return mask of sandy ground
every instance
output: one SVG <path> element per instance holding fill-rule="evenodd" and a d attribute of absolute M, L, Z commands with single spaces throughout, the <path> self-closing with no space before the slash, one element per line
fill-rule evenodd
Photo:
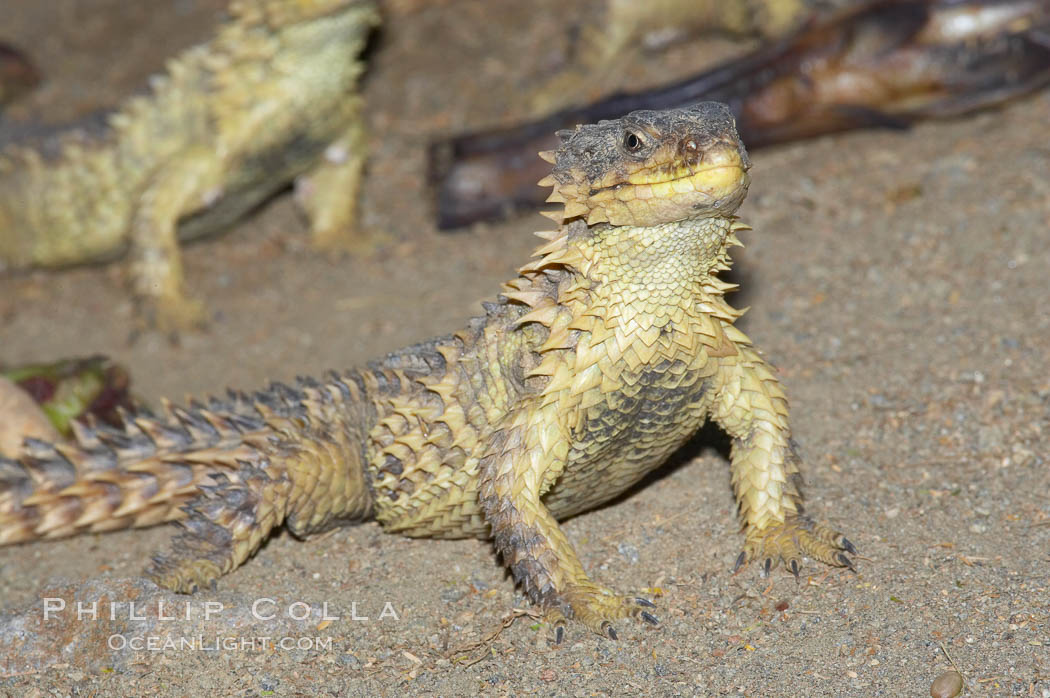
<path fill-rule="evenodd" d="M 597 579 L 626 590 L 659 589 L 659 629 L 621 622 L 619 643 L 593 637 L 574 627 L 565 645 L 552 649 L 533 619 L 522 617 L 477 649 L 513 610 L 528 608 L 486 543 L 407 541 L 365 524 L 306 544 L 280 534 L 214 591 L 180 599 L 137 577 L 151 552 L 166 544 L 165 528 L 0 550 L 0 691 L 15 695 L 387 695 L 422 694 L 926 696 L 933 677 L 954 665 L 966 676 L 966 695 L 1050 696 L 1050 314 L 1049 310 L 1050 96 L 1045 93 L 997 112 L 899 133 L 873 132 L 826 138 L 756 154 L 746 218 L 755 228 L 736 257 L 737 304 L 754 306 L 741 324 L 777 365 L 792 400 L 795 432 L 803 447 L 810 510 L 844 530 L 862 551 L 857 574 L 808 565 L 799 584 L 781 569 L 765 580 L 752 568 L 730 574 L 741 543 L 728 482 L 726 441 L 707 431 L 665 470 L 619 502 L 570 521 L 564 527 Z M 197 394 L 358 364 L 384 351 L 457 327 L 525 260 L 543 221 L 537 215 L 450 236 L 434 231 L 421 164 L 428 134 L 509 120 L 525 109 L 522 95 L 564 60 L 565 2 L 401 1 L 373 49 L 366 87 L 374 153 L 363 201 L 363 227 L 388 239 L 375 255 L 332 262 L 310 253 L 301 221 L 285 196 L 228 234 L 186 249 L 189 288 L 208 299 L 214 327 L 174 348 L 155 336 L 129 347 L 130 308 L 117 266 L 0 279 L 0 361 L 13 364 L 102 351 L 127 365 L 143 398 Z M 0 38 L 24 45 L 51 81 L 11 116 L 61 121 L 83 115 L 134 89 L 173 52 L 206 36 L 222 5 L 218 0 L 159 0 L 140 11 L 115 0 L 58 0 L 52 3 L 16 2 L 0 28 Z M 634 64 L 620 76 L 628 86 L 661 82 L 689 71 L 725 47 L 695 43 Z M 201 638 L 206 649 L 135 650 L 120 643 L 149 637 Z M 75 605 L 101 600 L 97 616 L 76 618 Z M 292 647 L 266 646 L 260 637 L 291 637 Z M 45 619 L 45 598 L 68 604 Z"/>

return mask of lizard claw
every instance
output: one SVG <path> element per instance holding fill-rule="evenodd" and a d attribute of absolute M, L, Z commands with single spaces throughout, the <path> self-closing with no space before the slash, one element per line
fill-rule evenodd
<path fill-rule="evenodd" d="M 564 639 L 565 635 L 565 629 L 564 625 L 558 625 L 555 629 L 555 634 L 554 645 L 561 645 Z"/>

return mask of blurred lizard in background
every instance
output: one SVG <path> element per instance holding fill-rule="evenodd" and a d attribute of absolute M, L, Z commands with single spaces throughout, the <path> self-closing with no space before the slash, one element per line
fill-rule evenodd
<path fill-rule="evenodd" d="M 107 260 L 128 252 L 131 284 L 140 328 L 156 328 L 171 334 L 206 323 L 205 305 L 185 294 L 179 242 L 221 230 L 294 181 L 318 248 L 339 249 L 362 243 L 354 232 L 357 196 L 365 154 L 360 98 L 355 88 L 363 67 L 358 57 L 379 16 L 371 0 L 233 0 L 228 17 L 210 41 L 187 50 L 169 62 L 164 74 L 153 78 L 149 95 L 129 98 L 110 118 L 102 135 L 71 132 L 38 148 L 14 147 L 0 157 L 0 270 L 55 267 Z"/>

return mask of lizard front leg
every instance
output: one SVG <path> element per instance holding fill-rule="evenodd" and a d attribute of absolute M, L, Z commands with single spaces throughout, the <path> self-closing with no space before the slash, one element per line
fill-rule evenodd
<path fill-rule="evenodd" d="M 486 442 L 480 462 L 480 487 L 481 505 L 492 531 L 495 546 L 515 578 L 532 601 L 545 609 L 547 619 L 555 630 L 556 643 L 564 638 L 564 627 L 568 619 L 580 621 L 597 634 L 617 639 L 612 621 L 633 615 L 655 625 L 658 620 L 644 609 L 654 607 L 648 600 L 620 594 L 592 581 L 585 572 L 574 549 L 556 520 L 541 500 L 541 496 L 556 480 L 565 466 L 569 448 L 568 431 L 558 418 L 555 403 L 545 409 L 522 407 L 511 412 L 510 423 L 496 429 Z"/>
<path fill-rule="evenodd" d="M 183 273 L 177 234 L 177 223 L 180 218 L 207 205 L 209 198 L 220 196 L 221 163 L 216 154 L 203 148 L 194 148 L 163 164 L 149 181 L 139 198 L 131 220 L 130 241 L 130 278 L 136 306 L 137 321 L 141 329 L 157 329 L 171 334 L 202 326 L 206 317 L 203 304 L 186 296 L 183 287 Z"/>
<path fill-rule="evenodd" d="M 738 567 L 748 560 L 761 558 L 766 573 L 782 561 L 796 577 L 801 569 L 800 556 L 807 555 L 829 565 L 854 568 L 846 553 L 856 554 L 856 549 L 843 535 L 805 516 L 801 491 L 800 459 L 790 435 L 786 397 L 770 366 L 749 346 L 740 344 L 736 353 L 724 361 L 724 376 L 711 416 L 732 437 L 731 460 L 731 478 L 746 538 L 745 547 L 737 562 Z"/>

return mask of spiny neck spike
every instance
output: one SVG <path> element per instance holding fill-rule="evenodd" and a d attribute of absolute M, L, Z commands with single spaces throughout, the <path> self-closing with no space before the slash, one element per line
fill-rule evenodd
<path fill-rule="evenodd" d="M 571 201 L 566 204 L 564 214 L 564 218 L 568 219 L 587 214 L 590 210 L 590 208 L 584 204 L 576 201 Z"/>
<path fill-rule="evenodd" d="M 607 222 L 608 218 L 602 209 L 593 209 L 588 216 L 586 221 L 588 225 L 594 225 L 598 223 Z"/>

